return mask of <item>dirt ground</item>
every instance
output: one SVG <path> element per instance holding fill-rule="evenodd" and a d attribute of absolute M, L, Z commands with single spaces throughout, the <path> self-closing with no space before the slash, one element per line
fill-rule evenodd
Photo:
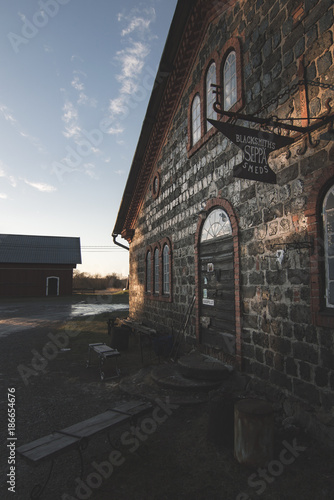
<path fill-rule="evenodd" d="M 182 405 L 168 404 L 168 391 L 162 391 L 158 395 L 159 402 L 152 400 L 152 411 L 136 428 L 124 427 L 111 437 L 113 449 L 104 434 L 92 440 L 84 451 L 85 468 L 80 480 L 80 460 L 76 449 L 64 454 L 56 459 L 51 479 L 41 498 L 48 500 L 96 499 L 101 500 L 243 500 L 253 499 L 287 500 L 306 499 L 311 500 L 334 499 L 334 454 L 322 448 L 294 425 L 284 430 L 278 421 L 275 431 L 275 459 L 261 469 L 253 470 L 241 465 L 234 459 L 232 447 L 208 438 L 211 419 L 209 402 Z M 129 395 L 121 389 L 120 383 L 143 369 L 137 337 L 131 336 L 128 351 L 124 351 L 119 359 L 120 378 L 101 381 L 96 366 L 86 368 L 87 348 L 89 343 L 102 341 L 109 343 L 106 320 L 110 316 L 104 314 L 60 323 L 53 323 L 0 338 L 1 380 L 0 406 L 2 423 L 0 427 L 2 448 L 0 468 L 1 480 L 1 499 L 29 500 L 31 488 L 46 477 L 49 463 L 33 468 L 18 456 L 15 457 L 15 493 L 8 491 L 7 476 L 9 470 L 7 440 L 7 389 L 15 389 L 16 447 L 103 412 L 118 402 L 144 396 L 138 388 L 138 394 Z M 59 341 L 58 351 L 50 351 L 46 365 L 40 357 L 50 339 Z M 158 359 L 146 350 L 144 356 L 144 367 L 147 372 L 150 365 L 158 363 Z"/>

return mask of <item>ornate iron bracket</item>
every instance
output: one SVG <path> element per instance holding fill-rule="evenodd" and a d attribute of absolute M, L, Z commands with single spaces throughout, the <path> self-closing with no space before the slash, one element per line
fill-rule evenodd
<path fill-rule="evenodd" d="M 213 92 L 216 96 L 216 100 L 213 105 L 214 111 L 223 117 L 225 116 L 232 120 L 240 120 L 247 121 L 258 124 L 263 128 L 271 127 L 274 131 L 276 129 L 280 133 L 282 128 L 287 131 L 289 136 L 292 131 L 298 134 L 292 138 L 298 140 L 304 136 L 304 146 L 298 150 L 299 155 L 305 153 L 308 145 L 314 148 L 319 144 L 319 140 L 313 141 L 311 133 L 317 130 L 327 124 L 329 124 L 328 132 L 324 135 L 320 136 L 320 140 L 334 140 L 334 132 L 333 127 L 334 113 L 329 103 L 331 99 L 327 99 L 326 104 L 327 112 L 319 117 L 309 117 L 309 105 L 307 95 L 307 84 L 333 90 L 334 92 L 334 87 L 328 84 L 322 84 L 318 82 L 309 82 L 303 78 L 261 108 L 256 114 L 258 114 L 285 95 L 289 95 L 299 87 L 301 99 L 301 111 L 303 116 L 296 118 L 291 117 L 292 108 L 290 107 L 289 116 L 285 118 L 280 118 L 276 116 L 271 116 L 264 118 L 250 114 L 246 114 L 224 110 L 222 107 L 223 97 L 223 87 L 212 83 Z M 301 62 L 299 73 L 301 77 L 304 73 L 304 68 Z M 297 121 L 307 123 L 303 126 L 293 124 Z"/>

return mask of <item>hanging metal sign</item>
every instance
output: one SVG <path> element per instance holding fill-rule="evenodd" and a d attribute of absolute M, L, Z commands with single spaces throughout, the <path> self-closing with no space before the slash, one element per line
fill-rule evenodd
<path fill-rule="evenodd" d="M 274 184 L 276 183 L 276 173 L 269 167 L 268 158 L 270 153 L 294 142 L 293 138 L 285 136 L 280 136 L 276 134 L 247 128 L 209 119 L 208 121 L 243 151 L 243 158 L 242 163 L 234 166 L 233 173 L 234 177 L 236 177 Z"/>

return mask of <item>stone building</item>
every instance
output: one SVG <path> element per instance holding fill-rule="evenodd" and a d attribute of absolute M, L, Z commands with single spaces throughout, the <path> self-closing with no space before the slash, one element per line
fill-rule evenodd
<path fill-rule="evenodd" d="M 189 315 L 184 337 L 202 351 L 224 360 L 249 375 L 263 387 L 268 386 L 296 402 L 303 402 L 329 415 L 333 412 L 334 394 L 334 150 L 332 126 L 334 95 L 333 42 L 333 2 L 329 0 L 228 0 L 179 0 L 169 32 L 114 229 L 114 237 L 121 236 L 130 243 L 130 316 L 164 333 L 181 333 Z M 234 143 L 226 135 L 238 136 Z M 281 136 L 288 139 L 279 146 Z M 216 122 L 223 124 L 221 132 Z"/>

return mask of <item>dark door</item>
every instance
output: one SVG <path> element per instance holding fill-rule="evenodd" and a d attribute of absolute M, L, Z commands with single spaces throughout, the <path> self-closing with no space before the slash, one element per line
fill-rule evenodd
<path fill-rule="evenodd" d="M 234 272 L 234 250 L 231 224 L 225 211 L 221 209 L 215 209 L 210 213 L 203 226 L 200 245 L 200 288 L 199 292 L 201 336 L 201 342 L 220 349 L 230 356 L 235 356 L 235 295 Z"/>
<path fill-rule="evenodd" d="M 58 283 L 59 279 L 56 277 L 49 277 L 51 278 L 47 278 L 48 282 L 48 288 L 47 286 L 48 292 L 48 296 L 57 296 L 58 294 Z"/>

